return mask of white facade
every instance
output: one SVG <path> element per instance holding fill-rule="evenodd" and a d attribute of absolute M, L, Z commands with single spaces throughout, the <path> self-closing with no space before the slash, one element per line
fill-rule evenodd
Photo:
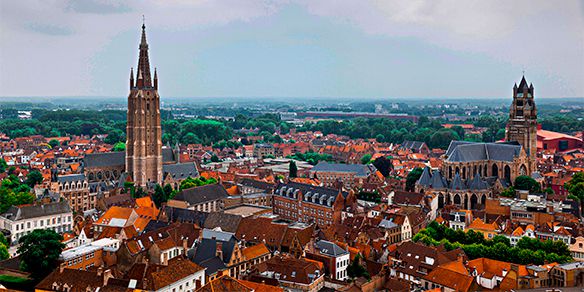
<path fill-rule="evenodd" d="M 69 208 L 68 212 L 36 217 L 30 218 L 21 218 L 23 219 L 16 218 L 16 220 L 7 218 L 3 216 L 0 216 L 0 228 L 1 228 L 11 231 L 10 241 L 11 239 L 12 244 L 16 244 L 20 238 L 36 229 L 50 229 L 58 233 L 62 233 L 71 231 L 73 226 L 73 215 Z"/>
<path fill-rule="evenodd" d="M 332 278 L 343 281 L 348 279 L 348 276 L 347 269 L 350 263 L 350 254 L 348 253 L 335 258 L 336 266 L 336 271 L 335 275 L 331 275 Z"/>

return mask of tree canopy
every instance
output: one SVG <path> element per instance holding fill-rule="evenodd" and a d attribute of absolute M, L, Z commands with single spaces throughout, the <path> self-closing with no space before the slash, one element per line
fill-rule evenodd
<path fill-rule="evenodd" d="M 541 192 L 541 185 L 534 179 L 529 176 L 523 175 L 522 176 L 518 176 L 515 180 L 514 187 L 519 190 L 526 190 L 530 192 L 531 193 L 537 193 Z"/>
<path fill-rule="evenodd" d="M 65 246 L 62 242 L 63 238 L 61 235 L 50 229 L 36 229 L 20 238 L 20 245 L 17 250 L 20 255 L 21 263 L 21 269 L 31 273 L 32 277 L 36 279 L 41 279 L 55 269 L 58 265 L 58 260 L 61 253 Z"/>
<path fill-rule="evenodd" d="M 423 169 L 418 167 L 417 167 L 408 173 L 408 174 L 406 178 L 406 191 L 408 191 L 413 192 L 415 188 L 415 184 L 419 179 L 420 178 L 423 171 Z"/>

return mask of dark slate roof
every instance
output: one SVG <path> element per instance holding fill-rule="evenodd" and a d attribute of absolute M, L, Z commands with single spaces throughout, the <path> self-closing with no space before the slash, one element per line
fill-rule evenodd
<path fill-rule="evenodd" d="M 432 177 L 431 176 L 429 167 L 425 167 L 419 180 L 418 179 L 418 184 L 424 186 L 430 186 Z"/>
<path fill-rule="evenodd" d="M 367 165 L 359 164 L 343 164 L 329 163 L 325 161 L 321 161 L 315 166 L 310 171 L 317 172 L 321 171 L 324 172 L 348 172 L 355 173 L 356 176 L 366 177 L 377 170 L 372 164 Z"/>
<path fill-rule="evenodd" d="M 224 213 L 216 212 L 208 214 L 204 224 L 204 228 L 213 229 L 219 227 L 222 231 L 235 233 L 236 232 L 242 217 L 238 215 Z"/>
<path fill-rule="evenodd" d="M 316 246 L 322 254 L 325 254 L 330 256 L 337 257 L 348 254 L 348 252 L 337 245 L 335 243 L 323 240 L 316 242 Z"/>
<path fill-rule="evenodd" d="M 236 241 L 235 237 L 232 236 L 229 241 L 221 241 L 217 239 L 207 238 L 203 238 L 201 242 L 197 247 L 193 260 L 195 263 L 200 264 L 216 256 L 216 251 L 218 241 L 222 244 L 222 249 L 223 259 L 220 259 L 225 263 L 229 263 L 230 258 L 235 247 Z"/>
<path fill-rule="evenodd" d="M 165 206 L 160 214 L 164 214 L 170 222 L 194 223 L 200 226 L 203 226 L 209 213 L 200 211 Z"/>
<path fill-rule="evenodd" d="M 126 151 L 116 152 L 98 153 L 86 154 L 83 159 L 83 163 L 84 167 L 88 168 L 111 167 L 118 167 L 125 166 L 125 159 Z M 162 148 L 162 157 L 164 163 L 169 163 L 177 161 L 175 154 L 171 148 Z"/>
<path fill-rule="evenodd" d="M 92 182 L 88 184 L 90 193 L 102 192 L 113 189 L 113 185 L 108 184 L 105 182 Z"/>
<path fill-rule="evenodd" d="M 125 166 L 125 151 L 123 152 L 115 152 L 99 153 L 87 154 L 83 159 L 85 168 L 91 168 L 110 167 Z"/>
<path fill-rule="evenodd" d="M 246 178 L 245 178 L 241 180 L 240 184 L 244 186 L 251 187 L 259 189 L 266 191 L 271 191 L 274 187 L 274 185 L 269 183 L 252 179 Z"/>
<path fill-rule="evenodd" d="M 156 220 L 150 220 L 144 229 L 143 232 L 146 233 L 156 230 L 169 226 L 172 223 Z"/>
<path fill-rule="evenodd" d="M 168 147 L 163 147 L 162 149 L 162 153 L 163 163 L 167 163 L 176 162 L 178 161 L 178 159 L 175 154 L 175 153 L 172 148 Z"/>
<path fill-rule="evenodd" d="M 229 196 L 229 195 L 223 186 L 219 184 L 212 184 L 208 185 L 190 188 L 179 192 L 175 197 L 174 200 L 186 201 L 191 205 L 200 204 L 206 202 L 218 200 Z"/>
<path fill-rule="evenodd" d="M 194 260 L 193 261 L 199 265 L 205 268 L 205 274 L 208 276 L 215 274 L 216 272 L 220 270 L 224 270 L 227 268 L 224 262 L 216 256 L 213 257 L 200 262 L 198 262 Z"/>
<path fill-rule="evenodd" d="M 451 184 L 451 189 L 456 190 L 463 190 L 467 188 L 464 182 L 461 178 L 459 174 L 460 173 L 456 173 L 454 178 Z"/>
<path fill-rule="evenodd" d="M 422 149 L 425 144 L 425 142 L 417 141 L 404 141 L 401 145 L 402 148 L 405 149 L 414 149 L 418 150 Z"/>
<path fill-rule="evenodd" d="M 487 182 L 482 179 L 479 173 L 477 173 L 473 179 L 469 184 L 469 189 L 474 190 L 483 190 L 488 189 L 489 185 Z"/>
<path fill-rule="evenodd" d="M 5 213 L 0 216 L 15 221 L 20 220 L 40 217 L 53 215 L 57 214 L 70 213 L 71 211 L 70 207 L 67 201 L 58 202 L 40 205 L 11 206 Z"/>
<path fill-rule="evenodd" d="M 329 207 L 333 205 L 339 192 L 339 190 L 328 188 L 293 182 L 289 182 L 284 184 L 280 184 L 277 188 L 275 194 L 282 196 L 291 197 L 297 196 L 301 193 L 303 197 L 302 199 L 304 202 L 308 202 L 317 204 L 322 205 L 329 206 Z M 346 192 L 342 192 L 342 196 L 345 197 L 349 194 Z"/>
<path fill-rule="evenodd" d="M 435 170 L 432 175 L 431 186 L 432 188 L 436 189 L 447 188 L 448 184 L 446 180 L 438 170 Z"/>
<path fill-rule="evenodd" d="M 165 164 L 163 166 L 163 172 L 164 176 L 169 175 L 176 180 L 182 180 L 190 177 L 194 178 L 200 176 L 197 169 L 195 163 L 191 162 L 187 163 Z"/>
<path fill-rule="evenodd" d="M 73 182 L 84 181 L 85 179 L 85 175 L 83 174 L 72 174 L 68 175 L 60 175 L 57 177 L 57 181 L 60 183 Z"/>
<path fill-rule="evenodd" d="M 452 141 L 446 153 L 448 162 L 468 162 L 485 160 L 506 161 L 513 161 L 514 158 L 518 156 L 521 150 L 521 146 L 505 143 L 480 143 L 461 141 Z"/>

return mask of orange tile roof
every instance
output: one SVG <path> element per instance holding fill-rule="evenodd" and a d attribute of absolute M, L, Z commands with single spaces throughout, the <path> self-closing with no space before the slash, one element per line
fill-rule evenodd
<path fill-rule="evenodd" d="M 96 224 L 108 224 L 110 220 L 114 218 L 125 219 L 129 219 L 134 210 L 131 208 L 122 207 L 116 206 L 111 206 L 96 222 Z"/>
<path fill-rule="evenodd" d="M 470 261 L 467 263 L 468 267 L 476 269 L 478 274 L 487 273 L 493 274 L 502 277 L 503 275 L 503 271 L 511 271 L 511 263 L 507 262 L 501 261 L 485 258 L 479 258 Z M 525 265 L 518 265 L 518 276 L 525 276 L 530 275 Z"/>
<path fill-rule="evenodd" d="M 488 231 L 495 231 L 497 228 L 498 230 L 498 225 L 494 222 L 489 224 L 484 222 L 483 221 L 482 219 L 478 218 L 477 218 L 470 224 L 468 228 L 470 229 L 474 229 Z"/>
<path fill-rule="evenodd" d="M 138 218 L 137 218 L 133 225 L 139 232 L 143 231 L 147 225 L 151 220 L 151 218 L 144 217 L 140 217 Z"/>
<path fill-rule="evenodd" d="M 243 249 L 242 253 L 247 260 L 250 260 L 270 253 L 268 249 L 264 243 L 260 243 Z"/>

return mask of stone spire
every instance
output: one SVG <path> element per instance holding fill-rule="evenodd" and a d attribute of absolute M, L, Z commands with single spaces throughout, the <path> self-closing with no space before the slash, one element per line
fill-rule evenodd
<path fill-rule="evenodd" d="M 134 76 L 133 67 L 131 68 L 130 79 L 130 91 L 134 86 Z"/>
<path fill-rule="evenodd" d="M 142 76 L 143 80 L 143 85 L 140 87 L 152 87 L 152 81 L 151 77 L 149 60 L 148 51 L 148 45 L 146 40 L 145 23 L 142 26 L 142 33 L 141 42 L 139 48 L 140 52 L 139 53 L 139 61 L 137 71 L 137 76 Z"/>

